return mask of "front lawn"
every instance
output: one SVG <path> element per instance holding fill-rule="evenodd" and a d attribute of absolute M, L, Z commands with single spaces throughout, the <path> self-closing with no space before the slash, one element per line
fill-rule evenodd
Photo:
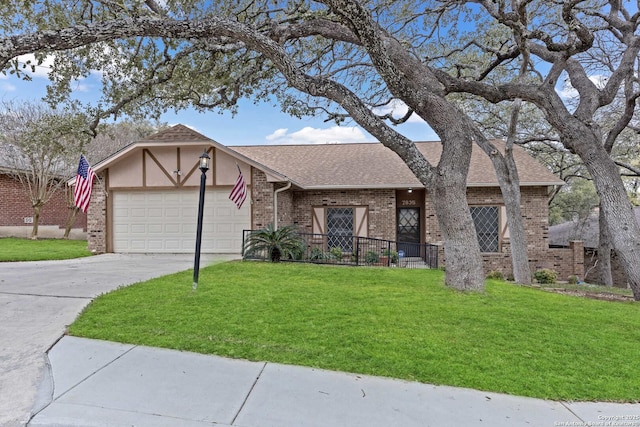
<path fill-rule="evenodd" d="M 0 262 L 25 261 L 55 260 L 68 259 L 90 256 L 91 252 L 87 248 L 87 242 L 83 240 L 73 240 L 51 239 L 36 240 L 13 238 L 0 238 Z"/>
<path fill-rule="evenodd" d="M 191 289 L 191 272 L 183 272 L 120 289 L 95 299 L 70 328 L 72 335 L 262 361 L 268 361 L 456 386 L 557 400 L 640 401 L 640 304 L 600 301 L 556 294 L 497 281 L 488 281 L 486 293 L 459 293 L 444 287 L 442 271 L 389 268 L 355 268 L 282 263 L 228 262 L 201 269 L 199 287 L 194 293 Z"/>

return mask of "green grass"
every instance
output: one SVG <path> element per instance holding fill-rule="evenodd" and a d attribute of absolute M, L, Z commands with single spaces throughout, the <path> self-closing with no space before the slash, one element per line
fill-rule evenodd
<path fill-rule="evenodd" d="M 97 298 L 69 329 L 73 335 L 255 360 L 268 361 L 456 386 L 556 400 L 640 401 L 640 306 L 636 303 L 608 302 L 561 295 L 498 281 L 488 281 L 486 293 L 460 293 L 444 287 L 442 271 L 377 268 L 359 268 L 242 262 L 216 264 L 200 271 L 200 287 L 193 293 L 191 289 L 191 272 L 183 272 L 124 288 Z"/>
<path fill-rule="evenodd" d="M 87 248 L 87 241 L 50 239 L 35 240 L 12 238 L 0 238 L 0 262 L 25 261 L 56 260 L 76 258 L 90 256 L 91 252 Z"/>

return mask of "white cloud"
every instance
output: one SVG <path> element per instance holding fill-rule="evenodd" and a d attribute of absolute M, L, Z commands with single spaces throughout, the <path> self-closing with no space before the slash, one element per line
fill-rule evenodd
<path fill-rule="evenodd" d="M 306 127 L 294 132 L 289 133 L 287 128 L 282 128 L 278 129 L 265 138 L 271 144 L 316 144 L 339 143 L 349 143 L 364 142 L 368 139 L 359 127 L 350 127 L 334 126 L 325 129 Z"/>
<path fill-rule="evenodd" d="M 38 62 L 33 54 L 25 54 L 17 57 L 17 59 L 21 65 L 29 63 L 22 71 L 31 76 L 31 77 L 42 78 L 48 78 L 48 74 L 53 64 L 54 58 L 50 55 L 46 57 L 40 65 L 38 65 Z M 31 66 L 35 66 L 35 70 L 34 68 L 33 72 Z"/>
<path fill-rule="evenodd" d="M 398 119 L 403 117 L 408 111 L 408 107 L 403 101 L 399 100 L 394 100 L 386 106 L 373 109 L 373 113 L 380 115 L 385 115 L 391 113 L 394 118 Z M 416 114 L 412 114 L 406 123 L 425 123 L 423 119 Z"/>
<path fill-rule="evenodd" d="M 579 95 L 577 90 L 573 87 L 569 79 L 565 78 L 563 81 L 562 87 L 556 89 L 560 97 L 564 99 L 569 99 L 578 98 Z M 597 89 L 603 89 L 608 81 L 608 76 L 598 75 L 592 75 L 594 76 L 589 76 L 589 80 L 596 85 Z"/>
<path fill-rule="evenodd" d="M 6 82 L 2 82 L 4 83 L 0 84 L 0 90 L 2 90 L 4 92 L 15 92 L 17 89 L 18 88 L 14 85 Z"/>

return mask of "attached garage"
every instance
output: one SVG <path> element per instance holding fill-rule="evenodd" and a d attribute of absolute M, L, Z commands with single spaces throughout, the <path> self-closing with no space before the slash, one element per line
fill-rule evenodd
<path fill-rule="evenodd" d="M 133 191 L 114 191 L 112 195 L 113 228 L 113 251 L 120 253 L 194 253 L 197 222 L 197 214 L 199 193 L 197 189 L 182 189 L 180 190 Z M 203 218 L 202 249 L 203 253 L 240 253 L 242 245 L 242 230 L 250 228 L 250 205 L 245 203 L 240 210 L 228 199 L 229 190 L 208 190 L 205 194 L 205 208 Z"/>
<path fill-rule="evenodd" d="M 200 184 L 202 173 L 199 167 L 200 156 L 206 152 L 210 159 L 209 169 L 205 173 L 205 199 L 201 253 L 240 254 L 242 249 L 243 230 L 253 228 L 253 200 L 268 200 L 269 195 L 256 191 L 252 178 L 254 167 L 261 171 L 265 167 L 183 125 L 177 125 L 129 145 L 93 166 L 97 176 L 88 211 L 88 235 L 89 249 L 95 252 L 136 253 L 195 253 Z M 241 175 L 245 183 L 247 196 L 239 209 L 228 196 Z M 281 182 L 287 179 L 269 171 L 266 179 Z"/>

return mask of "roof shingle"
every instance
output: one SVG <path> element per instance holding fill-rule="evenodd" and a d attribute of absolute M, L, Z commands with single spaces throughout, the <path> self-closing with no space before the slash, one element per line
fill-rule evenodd
<path fill-rule="evenodd" d="M 286 176 L 306 188 L 350 188 L 419 187 L 421 184 L 398 155 L 380 143 L 361 143 L 357 144 L 289 145 L 234 146 L 229 148 L 266 166 Z M 564 183 L 519 147 L 514 147 L 514 155 L 518 169 L 521 185 L 525 186 L 540 185 L 559 185 Z M 468 179 L 468 186 L 498 186 L 496 175 L 490 160 L 479 147 L 474 145 Z M 441 154 L 441 144 L 437 142 L 416 142 L 417 147 L 431 164 L 437 164 Z M 495 145 L 503 150 L 505 144 L 501 141 L 493 141 Z"/>

